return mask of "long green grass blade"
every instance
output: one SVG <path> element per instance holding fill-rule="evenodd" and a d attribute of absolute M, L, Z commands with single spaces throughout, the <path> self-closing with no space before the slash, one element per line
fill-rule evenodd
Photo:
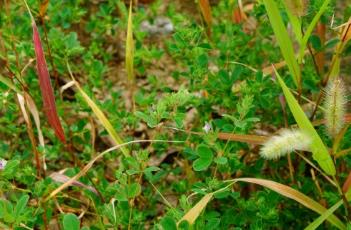
<path fill-rule="evenodd" d="M 297 41 L 300 45 L 302 43 L 302 39 L 303 37 L 301 29 L 301 21 L 299 17 L 293 12 L 292 11 L 288 6 L 286 1 L 283 1 L 284 3 L 285 8 L 289 18 L 290 24 L 291 22 L 292 29 L 295 35 Z"/>
<path fill-rule="evenodd" d="M 328 218 L 343 204 L 343 201 L 341 200 L 338 202 L 326 211 L 305 228 L 305 230 L 315 230 L 317 228 Z"/>
<path fill-rule="evenodd" d="M 278 8 L 274 0 L 263 0 L 266 9 L 269 17 L 270 22 L 277 40 L 282 54 L 288 66 L 289 70 L 293 77 L 294 82 L 298 87 L 301 82 L 300 68 L 296 60 L 292 43 L 284 24 L 282 19 Z"/>
<path fill-rule="evenodd" d="M 277 77 L 280 85 L 282 89 L 287 101 L 290 109 L 300 129 L 304 131 L 309 135 L 310 135 L 312 140 L 311 149 L 314 158 L 325 172 L 330 175 L 335 175 L 336 171 L 335 170 L 335 166 L 331 157 L 326 147 L 322 141 L 320 137 L 314 128 L 312 124 L 306 116 L 304 112 L 282 79 L 277 71 L 275 71 Z"/>
<path fill-rule="evenodd" d="M 325 0 L 318 12 L 314 17 L 308 27 L 304 35 L 300 48 L 298 60 L 299 60 L 299 63 L 302 63 L 302 61 L 308 41 L 315 27 L 323 13 L 326 11 L 328 6 L 330 2 L 330 0 Z"/>

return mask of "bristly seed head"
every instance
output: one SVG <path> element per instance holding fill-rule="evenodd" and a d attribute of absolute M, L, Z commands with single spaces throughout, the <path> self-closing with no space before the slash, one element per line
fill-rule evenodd
<path fill-rule="evenodd" d="M 306 7 L 308 4 L 308 0 L 286 0 L 284 1 L 287 7 L 293 15 L 295 15 L 299 17 L 304 16 L 306 13 Z"/>
<path fill-rule="evenodd" d="M 276 159 L 289 153 L 295 150 L 306 150 L 306 151 L 310 149 L 310 145 L 312 141 L 310 137 L 302 131 L 298 130 L 283 130 L 280 134 L 271 138 L 266 142 L 264 144 L 260 151 L 260 156 L 268 160 L 272 159 Z"/>
<path fill-rule="evenodd" d="M 330 81 L 327 86 L 325 92 L 325 99 L 324 103 L 325 111 L 325 117 L 327 130 L 329 137 L 335 137 L 340 131 L 344 126 L 344 117 L 346 109 L 346 105 L 347 103 L 345 90 L 343 86 L 343 82 L 339 79 L 335 79 Z"/>

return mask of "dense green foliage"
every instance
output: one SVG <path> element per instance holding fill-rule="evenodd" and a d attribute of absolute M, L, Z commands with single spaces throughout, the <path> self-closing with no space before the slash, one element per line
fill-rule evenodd
<path fill-rule="evenodd" d="M 263 1 L 256 1 L 246 13 L 248 18 L 238 23 L 234 19 L 233 12 L 239 9 L 237 1 L 216 1 L 211 5 L 212 23 L 209 29 L 202 17 L 197 1 L 155 1 L 149 5 L 140 3 L 133 8 L 134 63 L 135 85 L 131 86 L 128 81 L 124 63 L 129 4 L 119 0 L 93 1 L 70 1 L 50 0 L 44 16 L 39 15 L 45 1 L 28 0 L 28 4 L 38 26 L 56 100 L 56 106 L 67 140 L 66 144 L 61 143 L 49 125 L 45 116 L 38 79 L 32 35 L 31 19 L 23 1 L 4 1 L 0 2 L 0 77 L 8 79 L 22 92 L 27 92 L 38 106 L 45 146 L 40 145 L 38 128 L 31 117 L 31 125 L 36 141 L 34 146 L 15 91 L 0 79 L 0 159 L 8 160 L 6 166 L 0 170 L 0 229 L 169 229 L 203 229 L 302 229 L 320 216 L 296 202 L 268 189 L 255 185 L 239 182 L 216 194 L 192 226 L 186 223 L 176 224 L 204 195 L 226 187 L 229 180 L 239 177 L 264 178 L 292 187 L 328 208 L 342 199 L 337 189 L 296 153 L 270 162 L 259 156 L 260 146 L 249 141 L 239 142 L 222 138 L 223 134 L 246 134 L 270 136 L 287 127 L 298 123 L 284 99 L 283 92 L 273 71 L 268 74 L 263 69 L 283 60 Z M 288 68 L 283 66 L 279 72 L 287 86 L 302 97 L 297 98 L 306 115 L 310 118 L 319 94 L 325 85 L 321 79 L 329 70 L 332 56 L 340 41 L 339 34 L 328 26 L 333 18 L 333 27 L 347 22 L 351 8 L 342 1 L 332 1 L 319 21 L 327 25 L 327 37 L 325 42 L 314 32 L 309 39 L 308 49 L 326 54 L 325 74 L 319 72 L 314 58 L 308 53 L 300 64 L 302 83 L 300 93 Z M 46 201 L 51 192 L 62 184 L 62 179 L 76 175 L 96 156 L 115 144 L 97 117 L 75 86 L 61 88 L 72 80 L 66 63 L 71 67 L 73 75 L 82 88 L 104 113 L 124 142 L 135 140 L 165 140 L 165 142 L 129 144 L 130 156 L 125 156 L 118 150 L 107 153 L 100 159 L 78 180 L 83 186 L 76 183 Z M 337 170 L 335 181 L 342 185 L 348 175 L 351 161 L 347 150 L 342 158 L 332 157 Z M 144 22 L 154 23 L 159 17 L 168 18 L 174 27 L 172 33 L 153 33 L 142 28 Z M 307 29 L 324 0 L 311 0 L 301 19 L 302 32 Z M 342 52 L 340 76 L 349 75 L 346 64 L 351 50 L 347 42 Z M 324 142 L 330 149 L 336 141 L 328 136 L 323 125 L 314 127 Z M 346 130 L 341 136 L 340 149 L 351 148 L 350 131 Z M 289 16 L 280 0 L 278 5 L 285 27 L 289 22 Z M 347 224 L 347 209 L 340 207 L 334 214 Z M 34 149 L 40 153 L 41 163 L 45 154 L 45 163 L 39 171 L 35 159 Z M 311 122 L 322 119 L 324 109 L 318 109 Z M 61 181 L 51 175 L 65 169 Z M 301 153 L 320 168 L 309 152 Z M 330 223 L 326 222 L 320 228 L 334 228 Z M 295 48 L 297 41 L 289 30 Z"/>

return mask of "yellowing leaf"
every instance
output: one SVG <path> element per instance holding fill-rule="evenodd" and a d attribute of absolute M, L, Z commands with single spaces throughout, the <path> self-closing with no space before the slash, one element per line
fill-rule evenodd
<path fill-rule="evenodd" d="M 132 16 L 132 1 L 130 4 L 128 20 L 127 32 L 126 45 L 126 53 L 125 62 L 128 79 L 129 83 L 133 83 L 134 79 L 134 66 L 133 62 L 134 56 L 134 47 L 133 34 L 133 30 L 132 25 L 133 27 Z"/>
<path fill-rule="evenodd" d="M 210 194 L 207 194 L 192 208 L 183 216 L 177 224 L 178 225 L 183 221 L 185 220 L 186 221 L 191 225 L 193 224 L 200 214 L 205 208 L 209 202 L 212 198 L 213 197 L 213 193 L 208 193 Z"/>
<path fill-rule="evenodd" d="M 241 181 L 260 185 L 270 189 L 286 197 L 294 200 L 298 202 L 304 206 L 322 215 L 326 213 L 327 209 L 317 202 L 300 192 L 288 186 L 272 181 L 263 179 L 251 178 L 238 178 L 231 181 L 236 182 Z M 331 223 L 335 226 L 340 229 L 346 229 L 346 227 L 343 222 L 334 215 L 332 213 L 328 215 L 323 216 Z"/>
<path fill-rule="evenodd" d="M 73 81 L 74 81 L 76 86 L 78 90 L 81 94 L 86 102 L 90 107 L 93 111 L 94 113 L 112 138 L 118 145 L 122 144 L 123 142 L 122 140 L 115 130 L 110 122 L 105 115 L 90 97 L 89 97 L 75 80 L 70 69 L 70 67 L 68 63 L 67 64 L 68 69 Z M 121 146 L 121 150 L 124 155 L 125 156 L 129 156 L 129 152 L 127 148 Z"/>
<path fill-rule="evenodd" d="M 335 170 L 335 166 L 331 157 L 326 147 L 322 141 L 320 137 L 314 128 L 312 124 L 306 116 L 304 112 L 294 97 L 279 75 L 277 71 L 275 71 L 277 77 L 280 85 L 282 89 L 287 101 L 290 109 L 300 129 L 307 133 L 312 138 L 311 150 L 313 154 L 313 158 L 317 161 L 320 166 L 327 174 L 331 175 L 335 175 L 336 171 Z"/>
<path fill-rule="evenodd" d="M 305 230 L 314 230 L 318 227 L 330 216 L 343 204 L 343 201 L 341 200 L 338 202 L 326 211 L 305 228 Z"/>
<path fill-rule="evenodd" d="M 38 135 L 38 139 L 41 146 L 44 147 L 45 145 L 40 123 L 39 112 L 34 101 L 31 96 L 27 93 L 25 91 L 24 96 L 25 100 L 28 108 L 29 108 L 30 113 L 31 113 L 35 123 L 37 129 Z"/>

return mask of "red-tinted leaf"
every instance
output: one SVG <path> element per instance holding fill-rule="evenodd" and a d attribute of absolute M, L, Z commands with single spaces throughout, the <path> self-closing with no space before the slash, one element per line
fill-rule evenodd
<path fill-rule="evenodd" d="M 48 121 L 50 125 L 54 130 L 57 137 L 65 144 L 65 139 L 64 132 L 59 119 L 56 109 L 55 99 L 52 88 L 50 80 L 50 76 L 48 71 L 46 62 L 39 34 L 38 29 L 34 21 L 32 22 L 33 32 L 33 39 L 36 57 L 37 63 L 37 69 L 39 78 L 39 82 L 43 101 L 44 110 L 46 114 Z"/>

